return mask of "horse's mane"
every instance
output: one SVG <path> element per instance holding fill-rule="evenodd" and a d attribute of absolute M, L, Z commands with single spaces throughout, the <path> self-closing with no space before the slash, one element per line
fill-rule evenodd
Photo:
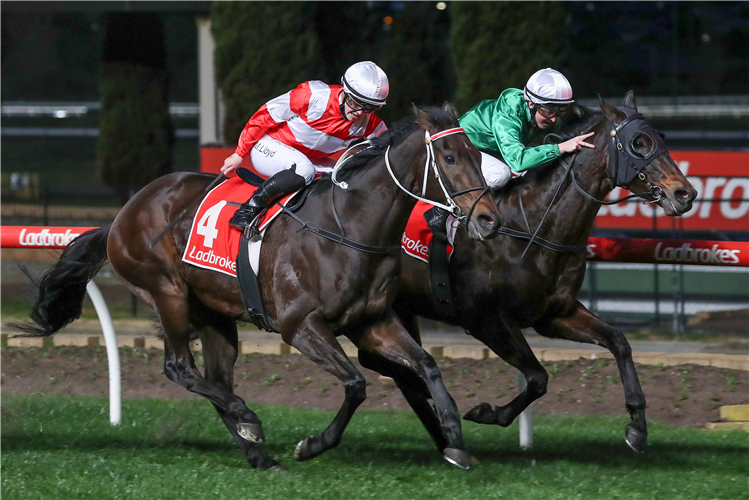
<path fill-rule="evenodd" d="M 559 138 L 559 142 L 563 142 L 579 135 L 587 131 L 604 118 L 602 110 L 596 110 L 580 105 L 575 105 L 570 114 L 572 118 L 568 118 L 560 130 L 554 133 L 555 139 Z"/>
<path fill-rule="evenodd" d="M 389 146 L 393 146 L 410 135 L 419 126 L 412 115 L 401 119 L 389 130 L 381 135 L 370 140 L 371 146 L 355 153 L 338 172 L 336 176 L 336 181 L 344 181 L 357 173 L 361 167 L 372 163 L 377 159 L 383 156 Z M 431 117 L 440 127 L 449 128 L 459 126 L 457 120 L 453 115 L 439 107 L 425 107 L 420 109 Z M 312 183 L 309 188 L 311 194 L 329 189 L 333 184 L 329 175 L 325 175 Z"/>

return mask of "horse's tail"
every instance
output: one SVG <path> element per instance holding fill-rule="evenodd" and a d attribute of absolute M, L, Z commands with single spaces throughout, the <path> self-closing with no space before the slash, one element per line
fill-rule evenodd
<path fill-rule="evenodd" d="M 36 279 L 27 272 L 27 276 L 35 283 L 38 293 L 30 317 L 34 322 L 22 322 L 11 324 L 22 332 L 17 336 L 34 337 L 50 336 L 79 317 L 81 312 L 87 284 L 107 261 L 106 248 L 110 225 L 85 232 L 76 238 L 66 247 L 57 263 Z"/>

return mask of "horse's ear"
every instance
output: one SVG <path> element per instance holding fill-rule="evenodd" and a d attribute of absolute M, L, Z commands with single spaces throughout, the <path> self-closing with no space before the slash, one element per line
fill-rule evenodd
<path fill-rule="evenodd" d="M 625 117 L 623 113 L 619 111 L 612 105 L 604 101 L 599 94 L 599 102 L 600 106 L 606 117 L 610 122 L 615 123 L 619 123 Z"/>
<path fill-rule="evenodd" d="M 414 104 L 412 104 L 412 110 L 416 118 L 415 122 L 421 127 L 425 130 L 430 131 L 434 129 L 434 124 L 430 115 L 419 108 Z"/>
<path fill-rule="evenodd" d="M 453 106 L 448 102 L 446 101 L 441 108 L 457 120 L 457 112 Z"/>
<path fill-rule="evenodd" d="M 624 106 L 626 106 L 635 111 L 637 111 L 637 107 L 635 98 L 633 90 L 629 90 L 626 94 L 624 98 Z"/>

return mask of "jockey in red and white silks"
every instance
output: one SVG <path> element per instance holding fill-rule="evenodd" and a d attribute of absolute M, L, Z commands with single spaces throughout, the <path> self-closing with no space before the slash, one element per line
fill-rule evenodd
<path fill-rule="evenodd" d="M 250 156 L 253 167 L 263 176 L 270 177 L 278 171 L 290 168 L 291 164 L 296 163 L 296 172 L 309 183 L 314 177 L 316 166 L 323 167 L 329 162 L 327 157 L 331 154 L 346 149 L 355 140 L 377 136 L 388 129 L 380 118 L 371 113 L 362 114 L 353 121 L 347 120 L 340 111 L 343 89 L 341 85 L 328 85 L 320 81 L 307 81 L 289 92 L 267 102 L 251 117 L 240 136 L 238 146 L 235 153 L 242 157 Z"/>
<path fill-rule="evenodd" d="M 242 205 L 230 222 L 232 226 L 240 229 L 250 224 L 260 211 L 282 195 L 296 190 L 311 182 L 317 172 L 330 172 L 334 164 L 329 155 L 348 148 L 354 141 L 378 136 L 388 129 L 381 120 L 373 113 L 385 104 L 389 89 L 388 77 L 376 64 L 366 61 L 351 66 L 342 77 L 342 85 L 329 85 L 320 81 L 308 81 L 288 92 L 267 102 L 250 118 L 240 136 L 235 153 L 226 159 L 221 172 L 228 173 L 237 168 L 248 155 L 257 173 L 269 178 L 249 201 Z"/>

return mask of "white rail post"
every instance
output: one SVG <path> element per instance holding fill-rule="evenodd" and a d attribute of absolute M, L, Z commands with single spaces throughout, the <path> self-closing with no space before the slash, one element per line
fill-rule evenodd
<path fill-rule="evenodd" d="M 109 373 L 110 411 L 110 423 L 118 426 L 121 422 L 121 379 L 119 353 L 112 320 L 102 294 L 96 285 L 92 280 L 88 282 L 86 289 L 88 294 L 91 299 L 99 318 L 106 345 Z"/>
<path fill-rule="evenodd" d="M 531 449 L 533 444 L 532 408 L 530 405 L 519 415 L 519 440 L 521 449 Z M 527 382 L 522 372 L 518 372 L 518 379 L 519 391 L 523 391 L 527 386 Z"/>

